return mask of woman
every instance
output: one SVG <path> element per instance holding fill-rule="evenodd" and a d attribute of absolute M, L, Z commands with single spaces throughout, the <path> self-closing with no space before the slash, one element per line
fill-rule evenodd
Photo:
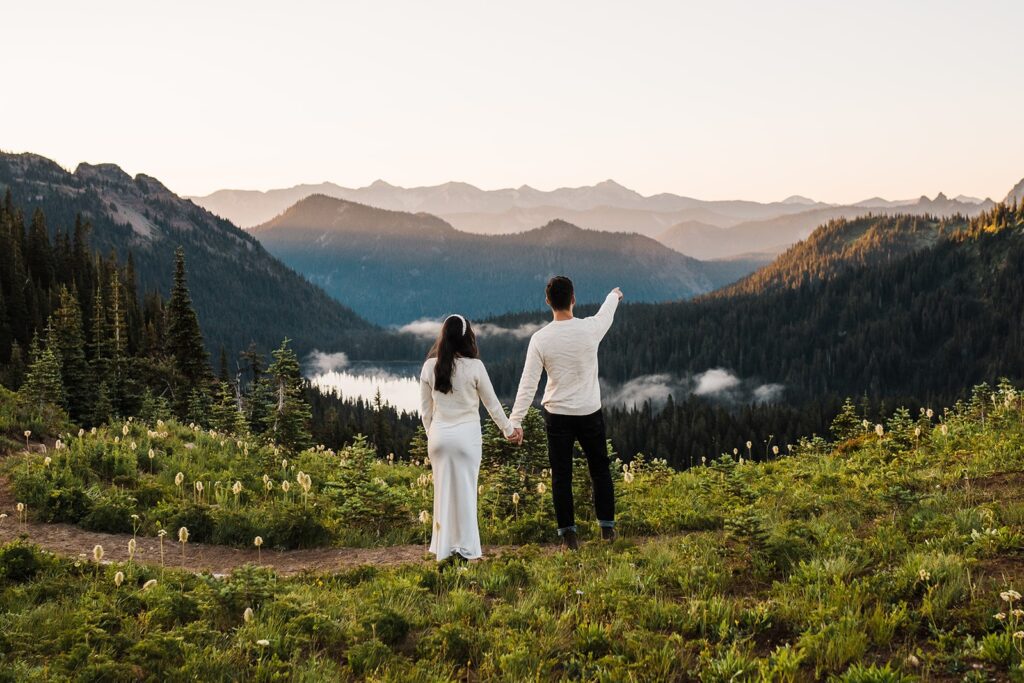
<path fill-rule="evenodd" d="M 477 483 L 482 454 L 482 439 L 479 408 L 481 402 L 504 435 L 510 436 L 514 431 L 494 391 L 484 365 L 480 360 L 474 333 L 468 321 L 462 315 L 450 315 L 444 322 L 438 338 L 430 352 L 421 372 L 421 414 L 428 441 L 428 454 L 432 466 L 434 490 L 433 515 L 434 524 L 430 549 L 439 562 L 453 555 L 466 560 L 480 558 L 482 554 L 477 517 Z"/>

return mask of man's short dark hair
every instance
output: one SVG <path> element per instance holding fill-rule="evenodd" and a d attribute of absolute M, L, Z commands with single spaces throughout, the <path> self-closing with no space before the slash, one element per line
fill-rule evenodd
<path fill-rule="evenodd" d="M 574 292 L 573 282 L 567 277 L 563 276 L 554 276 L 548 282 L 546 288 L 546 296 L 551 307 L 556 310 L 569 310 L 571 306 Z"/>

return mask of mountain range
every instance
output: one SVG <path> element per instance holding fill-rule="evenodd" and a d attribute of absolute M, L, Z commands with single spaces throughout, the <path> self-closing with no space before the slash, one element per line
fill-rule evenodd
<path fill-rule="evenodd" d="M 0 193 L 10 189 L 14 202 L 28 213 L 42 208 L 51 234 L 71 229 L 78 214 L 91 224 L 90 245 L 100 253 L 117 252 L 123 259 L 132 254 L 141 291 L 169 292 L 176 246 L 184 247 L 192 298 L 208 345 L 213 352 L 222 346 L 233 352 L 253 342 L 263 349 L 275 348 L 286 335 L 298 350 L 343 348 L 357 356 L 373 326 L 270 255 L 251 234 L 174 194 L 155 178 L 142 174 L 132 177 L 113 164 L 81 164 L 71 173 L 50 160 L 37 155 L 0 153 Z"/>
<path fill-rule="evenodd" d="M 270 221 L 249 231 L 273 254 L 373 322 L 394 325 L 425 317 L 435 318 L 453 311 L 476 317 L 520 310 L 535 310 L 544 307 L 543 285 L 552 274 L 569 273 L 579 282 L 577 296 L 580 303 L 600 301 L 611 287 L 622 286 L 634 301 L 664 301 L 690 298 L 731 282 L 755 267 L 752 263 L 703 263 L 678 253 L 643 235 L 586 230 L 557 219 L 535 229 L 509 235 L 482 235 L 464 232 L 432 214 L 386 210 L 319 194 L 307 197 Z"/>
<path fill-rule="evenodd" d="M 950 199 L 940 192 L 936 197 L 892 201 L 876 197 L 849 205 L 834 205 L 795 195 L 778 202 L 708 201 L 667 193 L 644 196 L 609 179 L 592 186 L 541 191 L 525 185 L 515 189 L 483 190 L 466 183 L 451 182 L 436 186 L 404 188 L 379 180 L 363 188 L 347 188 L 329 182 L 267 191 L 221 190 L 206 196 L 192 198 L 196 203 L 245 227 L 264 223 L 302 199 L 315 193 L 390 210 L 432 213 L 460 231 L 483 234 L 505 234 L 526 231 L 558 219 L 591 230 L 636 233 L 655 238 L 676 251 L 698 259 L 720 259 L 752 254 L 774 256 L 808 235 L 817 226 L 833 218 L 878 214 L 906 213 L 947 217 L 955 215 L 973 216 L 994 206 L 992 201 L 962 196 Z"/>

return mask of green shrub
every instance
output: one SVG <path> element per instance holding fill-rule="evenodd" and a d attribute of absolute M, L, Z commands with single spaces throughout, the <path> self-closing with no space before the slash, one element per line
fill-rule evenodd
<path fill-rule="evenodd" d="M 270 546 L 283 549 L 309 548 L 327 545 L 332 537 L 330 531 L 321 519 L 321 511 L 315 507 L 306 508 L 300 504 L 294 504 L 274 508 L 265 522 L 265 541 Z"/>
<path fill-rule="evenodd" d="M 199 505 L 191 502 L 187 502 L 173 513 L 164 525 L 164 526 L 175 539 L 178 530 L 182 527 L 189 529 L 189 542 L 207 542 L 213 537 L 214 523 L 210 510 L 207 506 Z"/>
<path fill-rule="evenodd" d="M 51 490 L 45 500 L 42 513 L 43 519 L 48 522 L 62 522 L 75 524 L 83 520 L 92 511 L 92 502 L 81 487 L 74 486 L 67 488 L 56 488 Z"/>
<path fill-rule="evenodd" d="M 410 631 L 410 624 L 404 616 L 388 608 L 377 607 L 371 609 L 361 621 L 362 626 L 371 633 L 373 637 L 391 646 L 398 646 L 404 641 Z"/>
<path fill-rule="evenodd" d="M 37 551 L 34 546 L 28 545 L 20 541 L 15 541 L 0 548 L 0 577 L 12 582 L 24 582 L 33 579 L 42 567 Z"/>
<path fill-rule="evenodd" d="M 97 497 L 93 502 L 91 510 L 81 519 L 81 526 L 89 530 L 116 533 L 132 533 L 131 515 L 135 512 L 135 500 L 128 493 L 115 489 L 109 489 Z"/>

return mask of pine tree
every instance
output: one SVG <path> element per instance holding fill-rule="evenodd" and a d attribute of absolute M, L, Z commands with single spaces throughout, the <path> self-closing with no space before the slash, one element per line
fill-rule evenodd
<path fill-rule="evenodd" d="M 7 365 L 3 368 L 3 372 L 0 376 L 0 381 L 3 385 L 12 390 L 16 390 L 23 384 L 26 371 L 24 353 L 20 344 L 16 340 L 11 343 L 10 357 Z"/>
<path fill-rule="evenodd" d="M 90 374 L 85 354 L 85 346 L 80 308 L 76 297 L 66 286 L 61 286 L 59 296 L 59 305 L 50 318 L 47 346 L 60 356 L 63 385 L 66 393 L 68 411 L 71 418 L 76 421 L 80 421 L 88 417 L 88 405 L 90 397 Z"/>
<path fill-rule="evenodd" d="M 25 382 L 19 391 L 19 396 L 25 405 L 38 412 L 45 410 L 48 405 L 64 406 L 65 400 L 64 389 L 61 378 L 61 367 L 59 357 L 51 347 L 47 347 L 39 352 L 37 357 L 31 364 Z"/>
<path fill-rule="evenodd" d="M 228 362 L 226 350 L 223 344 L 220 349 L 219 370 L 218 378 L 221 383 L 225 383 L 230 381 Z"/>
<path fill-rule="evenodd" d="M 33 280 L 41 289 L 48 289 L 54 279 L 54 257 L 48 234 L 45 217 L 42 210 L 37 208 L 34 213 L 27 240 L 27 264 Z"/>
<path fill-rule="evenodd" d="M 186 419 L 190 422 L 203 427 L 207 427 L 211 426 L 211 407 L 208 393 L 200 388 L 196 387 L 189 392 L 186 414 Z"/>
<path fill-rule="evenodd" d="M 182 380 L 175 389 L 178 412 L 182 414 L 189 412 L 188 404 L 192 402 L 190 395 L 193 391 L 204 391 L 211 377 L 208 354 L 205 348 L 197 317 L 192 305 L 187 283 L 184 250 L 179 247 L 175 254 L 175 270 L 171 296 L 166 308 L 167 321 L 166 338 L 166 350 Z"/>
<path fill-rule="evenodd" d="M 96 425 L 104 424 L 110 421 L 114 415 L 115 409 L 111 397 L 111 393 L 106 381 L 102 381 L 98 386 L 91 410 L 90 421 Z"/>
<path fill-rule="evenodd" d="M 862 418 L 857 414 L 857 409 L 849 397 L 844 402 L 840 412 L 836 416 L 832 422 L 830 430 L 834 438 L 839 441 L 842 441 L 850 438 L 862 431 Z"/>
<path fill-rule="evenodd" d="M 244 415 L 239 411 L 232 388 L 227 382 L 220 382 L 217 399 L 210 408 L 210 426 L 220 432 L 238 435 L 245 432 L 246 423 Z"/>
<path fill-rule="evenodd" d="M 292 450 L 300 450 L 308 446 L 310 441 L 309 424 L 311 417 L 311 409 L 303 394 L 303 381 L 297 356 L 288 346 L 289 340 L 286 338 L 278 349 L 272 352 L 273 361 L 267 370 L 272 390 L 271 421 L 269 434 L 276 443 Z"/>

